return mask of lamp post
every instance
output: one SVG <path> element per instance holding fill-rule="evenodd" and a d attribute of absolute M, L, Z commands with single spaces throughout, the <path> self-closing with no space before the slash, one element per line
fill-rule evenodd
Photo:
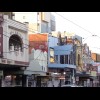
<path fill-rule="evenodd" d="M 64 84 L 65 82 L 65 76 L 66 72 L 62 73 L 64 74 Z"/>

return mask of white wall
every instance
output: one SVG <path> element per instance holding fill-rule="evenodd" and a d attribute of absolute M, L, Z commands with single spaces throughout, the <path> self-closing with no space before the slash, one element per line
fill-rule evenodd
<path fill-rule="evenodd" d="M 30 55 L 30 61 L 29 59 L 30 63 L 29 68 L 26 69 L 28 70 L 34 71 L 47 72 L 47 52 L 41 52 L 41 50 L 37 49 L 38 50 L 33 49 L 31 54 Z M 43 65 L 43 70 L 42 68 Z"/>
<path fill-rule="evenodd" d="M 4 58 L 5 58 L 18 61 L 28 62 L 29 60 L 29 56 L 28 52 L 29 54 L 28 49 L 24 49 L 23 55 L 19 54 L 17 57 L 14 52 L 10 53 L 9 52 L 9 37 L 13 34 L 15 34 L 15 32 L 18 32 L 18 34 L 22 39 L 24 44 L 25 44 L 29 45 L 28 38 L 28 36 L 27 25 L 16 21 L 14 20 L 8 19 L 8 15 L 7 17 L 5 14 L 4 19 L 5 20 L 3 26 L 4 30 L 3 28 L 3 34 L 5 34 L 6 36 L 3 35 L 3 52 L 7 52 L 8 53 L 4 53 Z M 7 27 L 10 26 L 16 28 L 16 29 L 14 29 Z M 22 32 L 20 30 L 26 31 L 27 32 Z M 28 48 L 29 47 L 24 45 L 24 47 Z M 21 29 L 19 30 L 15 30 L 18 29 Z M 9 33 L 13 32 L 12 33 L 12 34 Z"/>
<path fill-rule="evenodd" d="M 43 12 L 41 13 L 42 15 L 42 21 L 45 21 L 49 23 L 51 18 L 51 12 Z"/>
<path fill-rule="evenodd" d="M 37 12 L 14 12 L 15 13 L 15 20 L 22 22 L 37 23 Z M 24 16 L 25 16 L 25 17 Z M 24 18 L 23 18 L 24 17 Z"/>
<path fill-rule="evenodd" d="M 40 32 L 41 33 L 42 32 L 43 33 L 43 32 L 48 32 L 48 33 L 51 32 L 51 21 L 50 20 L 53 19 L 54 20 L 54 16 L 51 16 L 51 13 L 50 12 L 39 12 L 39 17 L 37 16 L 37 12 L 14 12 L 15 13 L 15 20 L 20 21 L 20 22 L 29 22 L 29 24 L 33 24 L 33 27 L 35 26 L 36 27 L 37 23 L 39 23 L 38 32 Z M 48 28 L 45 27 L 42 27 L 44 25 L 43 23 L 45 23 L 48 24 Z M 34 30 L 35 31 L 37 30 L 37 28 Z M 23 17 L 24 17 L 24 20 Z M 34 29 L 34 28 L 31 28 Z M 25 16 L 25 17 L 24 16 Z M 41 17 L 42 16 L 42 17 Z M 42 19 L 42 20 L 41 19 Z M 47 30 L 46 30 L 47 29 Z"/>

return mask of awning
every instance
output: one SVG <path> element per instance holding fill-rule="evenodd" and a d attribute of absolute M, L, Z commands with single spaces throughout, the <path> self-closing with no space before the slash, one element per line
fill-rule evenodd
<path fill-rule="evenodd" d="M 75 77 L 76 76 L 83 77 L 90 77 L 90 74 L 86 74 L 80 73 L 76 73 Z"/>
<path fill-rule="evenodd" d="M 35 71 L 25 70 L 24 73 L 26 75 L 34 75 L 32 74 L 44 76 L 46 75 L 46 72 L 40 71 Z"/>

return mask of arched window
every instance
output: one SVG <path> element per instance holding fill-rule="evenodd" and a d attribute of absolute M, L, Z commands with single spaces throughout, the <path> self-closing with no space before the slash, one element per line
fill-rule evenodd
<path fill-rule="evenodd" d="M 23 44 L 22 39 L 17 35 L 16 34 L 12 35 L 9 39 L 9 50 L 11 50 L 13 45 L 14 48 L 14 51 L 16 51 L 20 50 L 22 53 L 23 49 Z"/>

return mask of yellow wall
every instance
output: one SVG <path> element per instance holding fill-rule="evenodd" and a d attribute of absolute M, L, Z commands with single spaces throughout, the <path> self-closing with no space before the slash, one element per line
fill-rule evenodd
<path fill-rule="evenodd" d="M 81 72 L 83 70 L 82 65 L 83 67 L 82 56 L 82 48 L 80 43 L 78 42 L 77 48 L 76 51 L 76 65 L 78 68 L 78 70 L 79 68 Z M 78 53 L 80 56 L 79 66 L 78 64 Z"/>

